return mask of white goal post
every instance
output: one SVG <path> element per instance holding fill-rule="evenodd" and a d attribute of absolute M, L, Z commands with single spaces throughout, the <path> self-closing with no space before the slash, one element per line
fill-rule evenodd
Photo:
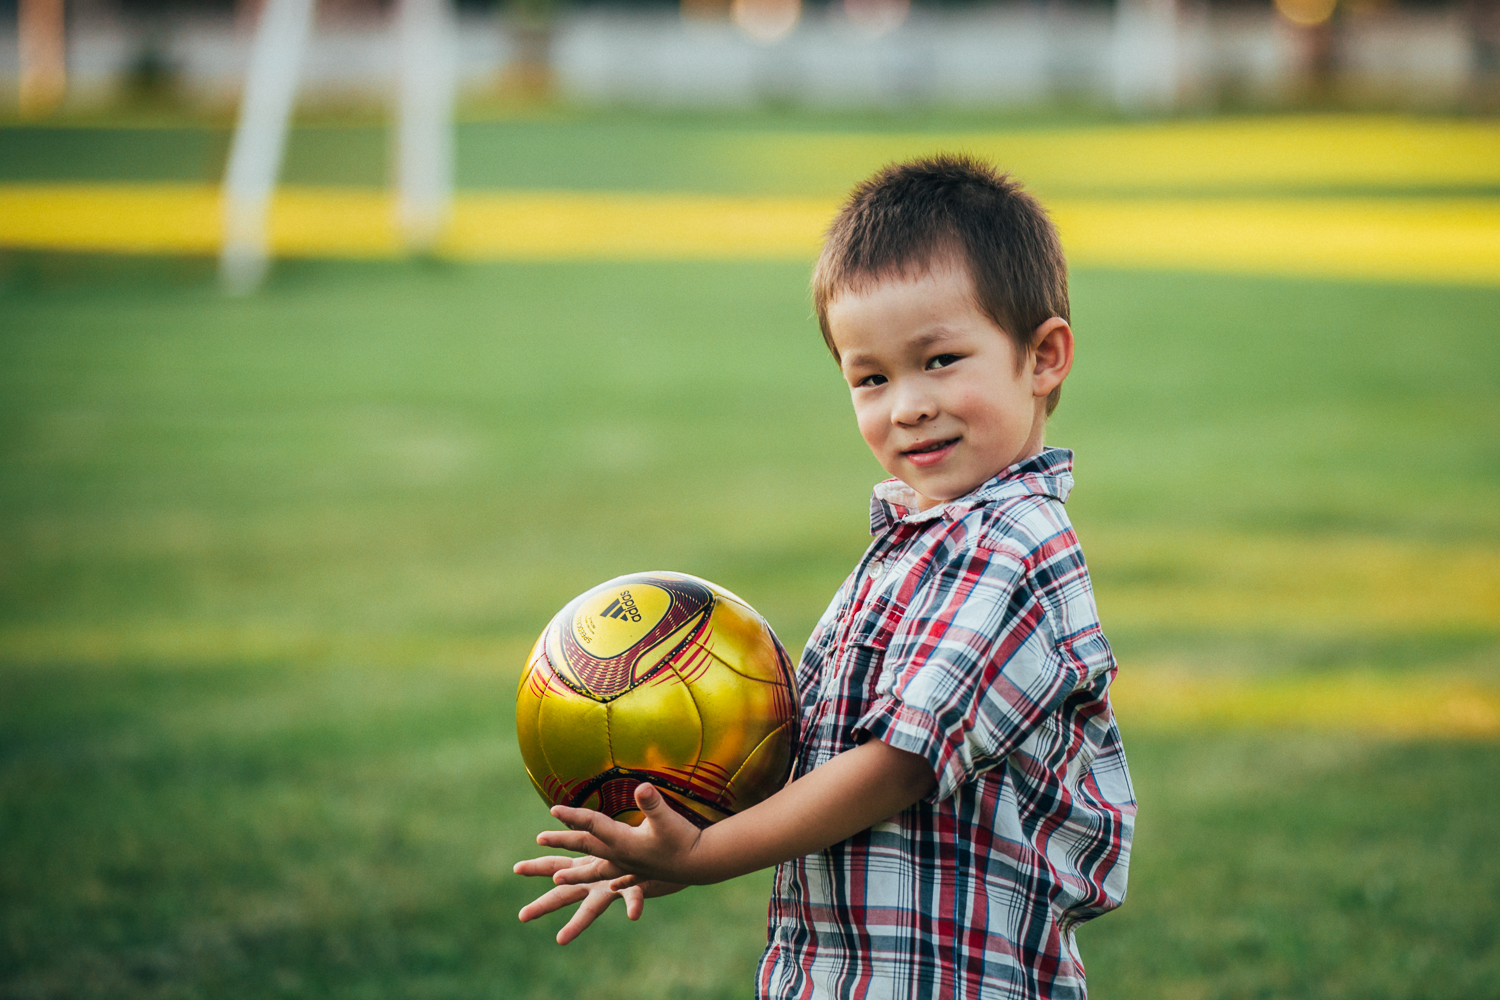
<path fill-rule="evenodd" d="M 220 257 L 220 278 L 226 293 L 240 295 L 254 291 L 264 279 L 270 263 L 269 212 L 283 158 L 304 55 L 312 29 L 317 0 L 266 0 L 257 25 L 222 189 L 223 235 Z M 399 0 L 395 20 L 397 63 L 397 115 L 392 155 L 397 228 L 408 250 L 432 250 L 448 218 L 452 193 L 452 126 L 456 79 L 456 32 L 449 0 Z"/>
<path fill-rule="evenodd" d="M 280 169 L 304 51 L 311 29 L 316 0 L 266 0 L 255 32 L 238 120 L 232 141 L 223 187 L 223 240 L 220 259 L 220 276 L 224 289 L 233 296 L 253 292 L 265 277 L 269 261 L 268 213 Z"/>
<path fill-rule="evenodd" d="M 433 250 L 447 222 L 451 205 L 453 177 L 453 114 L 456 86 L 456 29 L 449 0 L 398 0 L 396 14 L 399 75 L 396 102 L 396 123 L 393 156 L 397 227 L 408 250 L 422 252 Z"/>

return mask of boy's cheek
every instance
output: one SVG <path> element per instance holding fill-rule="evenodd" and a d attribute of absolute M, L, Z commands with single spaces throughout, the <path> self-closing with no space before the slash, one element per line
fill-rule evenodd
<path fill-rule="evenodd" d="M 889 451 L 888 436 L 881 426 L 867 427 L 861 423 L 860 429 L 862 437 L 874 456 L 886 471 L 895 476 L 895 471 L 892 467 L 896 456 Z"/>
<path fill-rule="evenodd" d="M 868 446 L 878 454 L 880 445 L 884 438 L 881 425 L 882 421 L 867 407 L 861 407 L 856 404 L 855 408 L 857 424 L 861 435 Z"/>

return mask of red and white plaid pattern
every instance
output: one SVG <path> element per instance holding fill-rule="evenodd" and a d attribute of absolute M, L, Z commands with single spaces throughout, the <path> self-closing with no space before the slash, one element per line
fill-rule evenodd
<path fill-rule="evenodd" d="M 1085 562 L 1062 504 L 1072 486 L 1072 452 L 1052 448 L 1005 471 L 965 497 L 916 513 L 915 494 L 896 479 L 877 485 L 872 503 L 873 544 L 838 592 L 809 641 L 797 673 L 803 714 L 796 777 L 871 737 L 928 758 L 939 783 L 932 797 L 823 852 L 780 864 L 770 904 L 768 946 L 758 971 L 757 996 L 765 998 L 1084 998 L 1086 982 L 1072 932 L 1081 922 L 1121 905 L 1136 804 L 1107 690 L 1117 665 L 1101 631 Z"/>

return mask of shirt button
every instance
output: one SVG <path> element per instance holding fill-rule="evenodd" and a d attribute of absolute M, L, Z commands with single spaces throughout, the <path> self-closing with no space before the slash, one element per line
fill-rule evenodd
<path fill-rule="evenodd" d="M 869 575 L 875 579 L 879 579 L 883 574 L 885 566 L 882 560 L 874 560 L 869 567 Z"/>

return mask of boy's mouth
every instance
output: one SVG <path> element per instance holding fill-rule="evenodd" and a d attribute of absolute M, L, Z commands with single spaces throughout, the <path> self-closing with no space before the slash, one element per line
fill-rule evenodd
<path fill-rule="evenodd" d="M 921 466 L 929 466 L 939 462 L 948 455 L 961 438 L 942 439 L 922 442 L 916 446 L 903 452 L 903 456 L 914 464 Z"/>

